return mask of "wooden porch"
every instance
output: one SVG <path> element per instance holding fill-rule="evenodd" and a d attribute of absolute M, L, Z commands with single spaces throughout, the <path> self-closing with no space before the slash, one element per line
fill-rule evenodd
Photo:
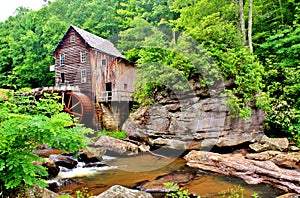
<path fill-rule="evenodd" d="M 104 91 L 106 92 L 102 92 L 98 93 L 100 94 L 98 98 L 98 102 L 121 102 L 126 101 L 131 102 L 136 100 L 132 97 L 133 92 L 125 91 Z"/>

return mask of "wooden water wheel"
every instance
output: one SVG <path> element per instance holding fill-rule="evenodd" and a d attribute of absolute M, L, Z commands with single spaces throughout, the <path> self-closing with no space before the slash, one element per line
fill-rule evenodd
<path fill-rule="evenodd" d="M 75 92 L 67 92 L 63 93 L 62 99 L 64 106 L 64 111 L 72 115 L 79 120 L 79 122 L 86 124 L 88 124 L 92 122 L 93 114 L 94 111 L 93 104 L 90 98 L 86 95 L 81 93 Z"/>

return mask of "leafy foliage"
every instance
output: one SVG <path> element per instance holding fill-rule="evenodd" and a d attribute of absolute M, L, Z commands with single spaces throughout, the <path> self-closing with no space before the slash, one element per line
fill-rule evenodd
<path fill-rule="evenodd" d="M 234 186 L 236 187 L 226 190 L 224 190 L 219 193 L 222 197 L 235 198 L 244 198 L 244 189 L 240 186 Z"/>
<path fill-rule="evenodd" d="M 31 152 L 35 150 L 38 150 L 41 144 L 46 144 L 51 147 L 65 150 L 69 152 L 76 152 L 81 148 L 85 147 L 88 140 L 85 134 L 91 131 L 73 122 L 69 114 L 61 113 L 62 108 L 55 98 L 48 96 L 36 102 L 29 97 L 16 96 L 18 97 L 11 96 L 8 100 L 0 100 L 0 113 L 1 117 L 0 124 L 0 133 L 1 137 L 0 146 L 0 186 L 4 187 L 6 190 L 32 186 L 35 184 L 46 187 L 46 183 L 41 178 L 47 175 L 46 169 L 34 162 L 42 161 L 44 160 Z M 71 129 L 69 127 L 74 125 Z M 20 93 L 16 93 L 18 96 Z"/>
<path fill-rule="evenodd" d="M 81 190 L 77 190 L 76 193 L 76 198 L 88 198 L 92 197 L 88 192 L 88 188 L 86 187 L 82 187 Z M 59 196 L 59 198 L 72 198 L 72 196 L 68 194 L 64 194 L 64 195 Z"/>
<path fill-rule="evenodd" d="M 141 49 L 139 54 L 140 58 L 138 61 L 138 74 L 137 87 L 140 89 L 134 94 L 141 101 L 145 101 L 147 97 L 154 99 L 155 89 L 168 89 L 178 94 L 182 91 L 188 91 L 189 87 L 188 78 L 193 67 L 187 60 L 185 60 L 177 54 L 171 51 L 160 49 L 152 48 Z"/>
<path fill-rule="evenodd" d="M 127 136 L 126 132 L 121 130 L 116 131 L 112 131 L 104 130 L 98 133 L 98 137 L 100 137 L 106 135 L 107 135 L 114 138 L 121 139 L 126 139 L 127 137 Z"/>
<path fill-rule="evenodd" d="M 223 190 L 220 192 L 219 193 L 222 197 L 233 198 L 242 198 L 246 197 L 244 195 L 244 188 L 239 185 L 233 188 L 225 190 Z M 259 197 L 257 193 L 255 193 L 250 197 L 257 198 Z"/>
<path fill-rule="evenodd" d="M 139 69 L 138 91 L 135 96 L 141 101 L 152 104 L 154 91 L 163 91 L 167 88 L 174 90 L 187 90 L 187 83 L 196 71 L 203 76 L 203 86 L 212 86 L 221 79 L 225 82 L 232 82 L 226 89 L 226 93 L 229 98 L 227 104 L 232 110 L 232 115 L 246 118 L 251 114 L 251 109 L 255 104 L 267 113 L 266 127 L 269 134 L 275 136 L 287 136 L 300 143 L 299 124 L 299 61 L 300 3 L 294 0 L 284 1 L 276 1 L 262 0 L 253 2 L 253 54 L 243 45 L 237 1 L 219 0 L 183 0 L 111 0 L 107 1 L 87 0 L 54 0 L 40 10 L 34 11 L 21 7 L 17 9 L 16 14 L 4 22 L 0 22 L 0 87 L 14 89 L 25 87 L 32 87 L 51 86 L 54 82 L 54 74 L 47 69 L 55 62 L 50 55 L 71 23 L 95 34 L 114 41 L 126 56 L 127 58 L 136 62 Z M 245 22 L 248 18 L 249 8 L 249 0 L 245 0 Z M 30 109 L 24 106 L 22 111 Z M 175 79 L 181 79 L 177 83 Z"/>
<path fill-rule="evenodd" d="M 173 198 L 189 198 L 190 196 L 188 190 L 185 190 L 178 186 L 178 184 L 169 182 L 163 184 L 168 188 L 170 188 L 170 192 L 167 193 L 166 196 L 168 198 L 168 197 Z"/>
<path fill-rule="evenodd" d="M 257 96 L 261 93 L 264 86 L 262 82 L 262 77 L 264 69 L 261 63 L 251 54 L 249 50 L 243 48 L 238 51 L 233 52 L 230 50 L 222 56 L 223 63 L 221 67 L 223 76 L 227 79 L 233 79 L 233 84 L 231 88 L 226 90 L 227 94 L 231 97 L 227 100 L 227 104 L 230 108 L 232 110 L 232 114 L 247 119 L 251 115 L 252 111 L 251 103 L 255 102 L 255 100 L 262 100 Z M 266 105 L 261 103 L 260 103 L 261 106 Z"/>
<path fill-rule="evenodd" d="M 300 120 L 300 107 L 299 105 L 300 83 L 299 77 L 300 73 L 300 63 L 299 59 L 300 45 L 299 46 L 300 39 L 299 34 L 300 30 L 299 23 L 299 13 L 300 3 L 294 3 L 295 8 L 294 25 L 286 26 L 284 28 L 277 31 L 272 35 L 268 37 L 264 43 L 259 48 L 265 52 L 260 54 L 261 58 L 264 62 L 266 72 L 264 76 L 264 82 L 267 84 L 265 89 L 269 96 L 270 106 L 265 110 L 268 114 L 266 123 L 268 132 L 269 134 L 277 136 L 287 136 L 294 140 L 300 145 L 300 130 L 299 126 Z"/>
<path fill-rule="evenodd" d="M 88 188 L 87 187 L 83 187 L 81 190 L 77 190 L 76 193 L 76 198 L 90 198 L 91 196 L 88 192 Z"/>

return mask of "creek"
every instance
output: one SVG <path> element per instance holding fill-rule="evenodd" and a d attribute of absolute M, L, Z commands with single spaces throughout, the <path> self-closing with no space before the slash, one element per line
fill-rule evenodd
<path fill-rule="evenodd" d="M 63 185 L 59 188 L 58 193 L 63 195 L 67 193 L 75 197 L 75 191 L 81 191 L 86 186 L 90 195 L 97 195 L 114 185 L 121 185 L 130 188 L 138 188 L 139 185 L 146 181 L 152 181 L 160 177 L 174 172 L 181 173 L 191 173 L 195 175 L 193 179 L 183 184 L 183 189 L 188 189 L 190 193 L 200 195 L 203 197 L 222 197 L 219 193 L 224 190 L 233 189 L 240 185 L 244 190 L 244 197 L 251 197 L 255 192 L 262 198 L 275 197 L 278 195 L 282 194 L 282 191 L 268 185 L 249 185 L 239 179 L 225 176 L 208 172 L 203 172 L 199 170 L 190 168 L 185 165 L 185 160 L 181 158 L 163 158 L 151 155 L 152 154 L 142 154 L 138 155 L 125 157 L 115 157 L 103 156 L 103 160 L 104 166 L 83 168 L 83 163 L 79 163 L 77 167 L 71 170 L 62 168 L 60 173 L 54 180 L 58 182 L 65 181 Z M 162 194 L 156 193 L 151 193 L 155 197 L 163 197 Z"/>

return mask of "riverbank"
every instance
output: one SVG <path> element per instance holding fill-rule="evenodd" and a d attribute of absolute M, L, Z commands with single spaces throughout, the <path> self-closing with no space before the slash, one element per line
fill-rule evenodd
<path fill-rule="evenodd" d="M 136 189 L 151 193 L 155 197 L 163 197 L 166 192 L 165 183 L 175 183 L 187 190 L 194 195 L 201 195 L 201 197 L 218 197 L 220 192 L 233 189 L 239 188 L 243 189 L 245 197 L 256 194 L 260 197 L 275 197 L 283 194 L 286 192 L 296 192 L 291 184 L 287 185 L 283 188 L 276 183 L 275 180 L 282 180 L 286 174 L 297 168 L 299 164 L 299 157 L 295 156 L 300 152 L 294 147 L 290 147 L 289 142 L 285 139 L 271 139 L 264 136 L 263 141 L 248 145 L 242 145 L 242 148 L 213 149 L 213 152 L 174 150 L 175 149 L 158 148 L 154 149 L 146 145 L 142 142 L 136 142 L 128 140 L 119 140 L 108 137 L 100 137 L 95 143 L 90 145 L 90 151 L 83 151 L 79 153 L 79 161 L 74 157 L 60 153 L 56 150 L 47 154 L 49 158 L 54 160 L 56 164 L 59 164 L 59 172 L 54 179 L 48 180 L 50 185 L 50 189 L 60 194 L 69 194 L 75 197 L 76 192 L 88 189 L 88 193 L 94 195 L 100 194 L 114 185 L 120 185 L 132 189 Z M 287 166 L 273 178 L 267 174 L 260 175 L 255 172 L 259 168 L 250 163 L 243 163 L 244 158 L 248 158 L 255 164 L 263 164 L 263 160 L 267 161 L 264 168 L 270 172 L 278 170 L 279 166 L 272 170 L 276 165 L 270 166 L 270 163 Z M 252 177 L 257 181 L 268 181 L 266 182 L 249 182 L 246 177 Z M 209 157 L 202 159 L 200 153 L 205 153 Z M 266 157 L 266 154 L 276 154 L 272 157 Z M 293 174 L 292 179 L 297 180 L 298 176 Z M 45 156 L 45 152 L 40 151 L 40 154 Z M 286 150 L 294 148 L 294 151 Z M 236 166 L 228 166 L 233 163 Z M 283 184 L 288 183 L 284 179 Z M 222 151 L 224 154 L 216 153 Z M 240 172 L 240 168 L 245 172 Z M 297 186 L 299 184 L 295 183 L 293 185 Z M 258 148 L 261 150 L 253 151 Z M 199 159 L 194 156 L 200 156 Z M 105 144 L 101 143 L 105 140 Z"/>
<path fill-rule="evenodd" d="M 197 195 L 201 195 L 201 197 L 219 197 L 221 191 L 233 189 L 241 187 L 246 198 L 256 193 L 261 197 L 276 197 L 284 192 L 269 185 L 250 185 L 240 179 L 234 177 L 217 174 L 207 171 L 203 171 L 187 167 L 186 162 L 183 158 L 160 158 L 147 153 L 137 155 L 115 158 L 104 156 L 103 161 L 106 165 L 102 167 L 98 167 L 76 168 L 67 170 L 65 169 L 57 176 L 55 181 L 60 183 L 59 188 L 51 189 L 60 194 L 71 194 L 74 198 L 77 192 L 87 188 L 89 195 L 98 195 L 115 185 L 120 185 L 132 189 L 136 189 L 151 193 L 153 197 L 159 198 L 165 196 L 165 188 L 164 183 L 169 182 L 177 183 L 192 194 Z"/>

